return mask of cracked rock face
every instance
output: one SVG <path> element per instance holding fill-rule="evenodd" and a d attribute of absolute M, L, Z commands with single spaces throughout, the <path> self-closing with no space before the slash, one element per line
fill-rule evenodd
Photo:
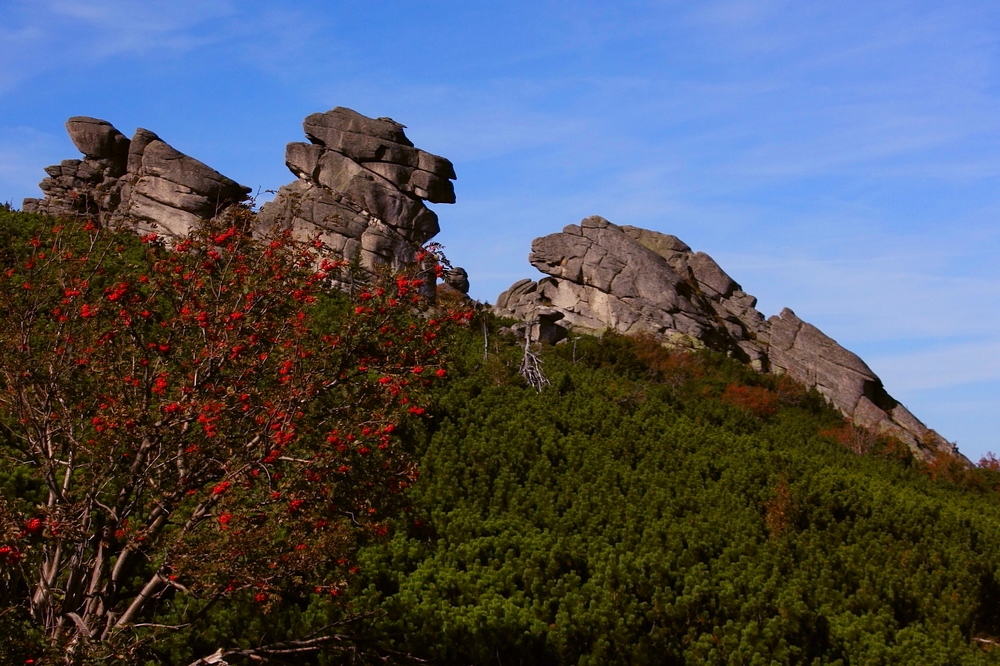
<path fill-rule="evenodd" d="M 761 371 L 787 374 L 808 387 L 814 387 L 855 424 L 900 438 L 917 455 L 928 460 L 937 450 L 955 453 L 955 446 L 928 428 L 886 392 L 881 381 L 860 358 L 787 309 L 767 320 L 755 307 L 757 299 L 747 293 L 706 254 L 694 251 L 676 237 L 639 228 L 615 225 L 597 216 L 533 241 L 529 262 L 548 276 L 536 282 L 521 279 L 498 297 L 495 312 L 531 323 L 534 338 L 554 342 L 565 337 L 569 330 L 598 334 L 608 329 L 624 334 L 647 333 L 674 347 L 705 348 L 726 352 Z"/>
<path fill-rule="evenodd" d="M 347 108 L 338 107 L 333 110 L 308 116 L 302 125 L 310 143 L 289 143 L 286 149 L 286 164 L 298 180 L 281 188 L 274 200 L 262 206 L 259 218 L 262 226 L 289 224 L 298 235 L 309 236 L 319 234 L 321 239 L 349 259 L 357 257 L 362 267 L 370 270 L 381 264 L 395 269 L 415 261 L 417 249 L 439 232 L 437 216 L 423 202 L 454 203 L 455 195 L 452 181 L 456 178 L 452 162 L 416 148 L 403 132 L 405 127 L 388 118 L 371 119 Z"/>
<path fill-rule="evenodd" d="M 763 325 L 763 318 L 753 307 L 757 300 L 743 292 L 707 255 L 696 253 L 675 237 L 632 227 L 619 227 L 597 216 L 584 219 L 580 225 L 568 225 L 562 232 L 534 240 L 528 261 L 549 276 L 537 282 L 523 279 L 498 297 L 496 311 L 528 320 L 553 309 L 563 313 L 559 324 L 569 329 L 597 333 L 609 328 L 625 334 L 648 333 L 676 345 L 697 348 L 708 346 L 729 352 L 763 370 L 765 362 L 755 341 Z"/>
<path fill-rule="evenodd" d="M 141 231 L 152 231 L 171 237 L 184 236 L 198 220 L 212 217 L 230 205 L 245 199 L 250 190 L 195 159 L 177 151 L 151 132 L 140 128 L 130 141 L 107 121 L 79 116 L 68 119 L 66 126 L 71 139 L 84 156 L 83 160 L 68 160 L 46 169 L 48 176 L 39 186 L 45 194 L 45 199 L 24 199 L 22 210 L 60 216 L 86 216 L 103 223 L 116 222 L 130 225 Z"/>

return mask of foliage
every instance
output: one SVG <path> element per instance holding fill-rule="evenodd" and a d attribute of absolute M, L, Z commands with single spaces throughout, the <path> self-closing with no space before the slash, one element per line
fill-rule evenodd
<path fill-rule="evenodd" d="M 411 277 L 365 286 L 317 248 L 278 235 L 261 243 L 244 234 L 249 216 L 205 228 L 178 249 L 157 242 L 0 210 L 1 299 L 11 315 L 1 326 L 0 447 L 8 462 L 0 472 L 0 662 L 44 660 L 192 663 L 214 652 L 231 663 L 332 663 L 418 657 L 438 663 L 560 664 L 1000 664 L 1000 518 L 1000 466 L 989 456 L 977 468 L 944 454 L 925 466 L 897 443 L 846 423 L 817 393 L 710 352 L 670 352 L 650 336 L 582 336 L 540 352 L 550 384 L 538 393 L 518 372 L 522 344 L 501 335 L 502 322 L 481 312 L 472 326 L 444 334 L 473 313 L 415 313 L 421 288 Z M 327 289 L 333 278 L 354 285 L 351 297 Z M 422 258 L 441 264 L 436 247 Z"/>
<path fill-rule="evenodd" d="M 12 471 L 3 475 L 0 499 L 0 581 L 11 637 L 7 649 L 36 660 L 61 655 L 70 663 L 113 657 L 133 663 L 163 641 L 168 626 L 201 630 L 214 607 L 251 602 L 266 612 L 286 599 L 339 598 L 356 569 L 352 556 L 358 541 L 386 534 L 385 517 L 416 474 L 398 432 L 424 413 L 421 398 L 433 382 L 447 375 L 437 336 L 466 317 L 456 312 L 435 317 L 414 316 L 421 280 L 403 276 L 358 290 L 352 302 L 328 288 L 344 267 L 320 242 L 299 243 L 284 231 L 260 240 L 250 236 L 254 216 L 238 209 L 222 222 L 207 223 L 171 248 L 151 234 L 141 238 L 84 224 L 9 213 L 0 223 L 0 253 L 7 268 L 0 283 L 0 305 L 8 315 L 0 323 L 0 419 L 7 432 L 0 451 Z M 299 654 L 335 637 L 312 635 L 293 645 Z M 221 635 L 215 647 L 228 648 L 239 636 Z"/>
<path fill-rule="evenodd" d="M 397 649 L 442 663 L 565 664 L 984 664 L 1000 662 L 1000 654 L 989 649 L 1000 636 L 1000 500 L 995 489 L 938 478 L 891 447 L 875 445 L 859 456 L 830 435 L 849 427 L 818 395 L 711 353 L 673 353 L 647 340 L 607 335 L 549 348 L 543 355 L 553 386 L 537 395 L 516 376 L 518 349 L 511 343 L 482 361 L 481 346 L 471 341 L 451 383 L 439 389 L 436 424 L 421 461 L 421 481 L 409 491 L 413 507 L 395 520 L 393 540 L 364 548 L 357 593 L 385 612 L 371 634 Z"/>

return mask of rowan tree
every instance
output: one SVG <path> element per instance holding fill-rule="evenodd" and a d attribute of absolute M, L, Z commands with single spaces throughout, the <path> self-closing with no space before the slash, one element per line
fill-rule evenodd
<path fill-rule="evenodd" d="M 347 267 L 318 240 L 302 243 L 285 231 L 252 238 L 252 212 L 238 209 L 222 222 L 206 223 L 178 242 L 98 228 L 95 224 L 39 219 L 35 229 L 0 229 L 5 272 L 0 281 L 0 407 L 7 486 L 0 496 L 0 559 L 7 657 L 30 663 L 59 660 L 75 664 L 103 658 L 139 659 L 144 642 L 171 628 L 157 626 L 157 610 L 180 597 L 216 604 L 242 598 L 268 609 L 289 594 L 322 594 L 336 600 L 348 582 L 358 539 L 385 534 L 386 507 L 417 475 L 398 438 L 400 426 L 423 415 L 421 392 L 447 374 L 438 345 L 443 329 L 472 317 L 460 312 L 419 314 L 421 280 L 407 274 L 372 281 L 348 297 L 329 289 Z M 314 651 L 337 637 L 327 633 L 259 651 L 293 655 Z"/>

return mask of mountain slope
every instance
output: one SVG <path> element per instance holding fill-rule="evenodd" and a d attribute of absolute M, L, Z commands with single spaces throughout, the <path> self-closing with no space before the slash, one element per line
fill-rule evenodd
<path fill-rule="evenodd" d="M 856 455 L 841 443 L 852 430 L 817 395 L 714 354 L 666 353 L 654 343 L 611 335 L 550 349 L 544 358 L 553 386 L 536 395 L 512 373 L 518 349 L 508 348 L 475 365 L 440 398 L 437 426 L 425 449 L 412 514 L 400 519 L 394 540 L 364 552 L 368 599 L 387 612 L 377 631 L 397 648 L 447 663 L 701 664 L 706 663 L 1000 664 L 1000 653 L 987 650 L 1000 632 L 1000 505 L 996 472 L 923 464 L 889 439 L 873 443 L 869 455 Z"/>

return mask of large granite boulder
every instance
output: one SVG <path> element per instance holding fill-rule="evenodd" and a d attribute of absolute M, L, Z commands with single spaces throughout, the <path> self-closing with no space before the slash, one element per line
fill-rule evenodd
<path fill-rule="evenodd" d="M 67 131 L 78 150 L 88 158 L 94 160 L 108 160 L 109 165 L 115 166 L 112 176 L 117 177 L 125 172 L 130 142 L 127 138 L 106 121 L 83 116 L 76 116 L 69 119 L 66 124 Z"/>
<path fill-rule="evenodd" d="M 176 150 L 150 131 L 139 128 L 132 140 L 128 156 L 128 171 L 122 187 L 121 202 L 116 212 L 117 218 L 130 221 L 138 227 L 173 237 L 184 236 L 200 219 L 210 219 L 232 204 L 246 199 L 250 190 L 199 161 Z"/>
<path fill-rule="evenodd" d="M 212 217 L 234 203 L 245 200 L 250 190 L 195 159 L 175 150 L 152 132 L 139 128 L 130 141 L 107 121 L 79 116 L 68 119 L 66 126 L 71 139 L 84 156 L 83 160 L 68 160 L 46 169 L 48 176 L 39 185 L 45 195 L 44 199 L 25 199 L 22 208 L 28 212 L 37 212 L 60 216 L 86 216 L 103 223 L 118 223 L 135 227 L 139 231 L 153 231 L 169 237 L 184 236 L 198 220 Z"/>
<path fill-rule="evenodd" d="M 305 134 L 311 143 L 289 143 L 286 149 L 285 163 L 298 180 L 281 188 L 273 201 L 263 205 L 259 217 L 260 226 L 290 225 L 297 234 L 304 236 L 319 235 L 322 240 L 349 258 L 357 257 L 362 267 L 371 269 L 383 264 L 395 269 L 414 262 L 420 246 L 436 235 L 439 229 L 437 216 L 423 202 L 454 203 L 455 195 L 452 181 L 456 177 L 452 164 L 447 160 L 414 147 L 404 133 L 404 126 L 388 118 L 371 119 L 347 108 L 338 107 L 333 110 L 308 116 L 303 124 Z"/>
<path fill-rule="evenodd" d="M 569 225 L 560 233 L 535 239 L 528 261 L 548 276 L 537 282 L 521 280 L 497 298 L 496 310 L 529 321 L 537 312 L 555 308 L 563 313 L 560 325 L 575 330 L 597 333 L 609 328 L 624 333 L 649 333 L 679 346 L 720 348 L 764 370 L 764 358 L 755 342 L 764 319 L 753 307 L 757 300 L 747 294 L 706 255 L 694 252 L 675 237 L 632 227 L 620 227 L 596 216 L 584 219 L 580 225 Z"/>
<path fill-rule="evenodd" d="M 24 211 L 44 213 L 56 216 L 83 216 L 101 219 L 116 208 L 120 200 L 120 179 L 126 172 L 130 141 L 108 122 L 92 118 L 79 116 L 70 118 L 65 125 L 71 139 L 84 158 L 63 160 L 59 165 L 49 166 L 45 170 L 48 176 L 38 185 L 45 195 L 44 199 L 28 198 L 24 200 L 22 207 Z"/>
<path fill-rule="evenodd" d="M 564 228 L 562 232 L 535 239 L 528 260 L 547 276 L 538 281 L 520 280 L 499 296 L 494 311 L 529 322 L 534 339 L 559 341 L 571 330 L 596 334 L 611 329 L 624 334 L 648 333 L 669 345 L 692 348 L 706 347 L 728 353 L 762 371 L 786 374 L 825 396 L 833 405 L 859 425 L 899 438 L 919 457 L 930 458 L 937 450 L 955 454 L 955 446 L 928 428 L 886 392 L 881 381 L 860 358 L 787 309 L 767 320 L 756 308 L 756 299 L 747 293 L 706 254 L 695 251 L 674 236 L 628 226 L 621 227 L 595 216 Z"/>

